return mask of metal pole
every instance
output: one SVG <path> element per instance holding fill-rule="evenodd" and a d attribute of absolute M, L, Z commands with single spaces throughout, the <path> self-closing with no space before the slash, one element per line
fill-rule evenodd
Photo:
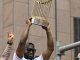
<path fill-rule="evenodd" d="M 56 51 L 55 49 L 56 55 L 56 56 L 55 60 L 61 60 L 61 56 L 58 55 L 59 51 L 58 52 L 60 45 L 60 41 L 57 40 L 57 0 L 55 0 L 55 38 L 56 42 L 55 40 L 56 46 Z"/>
<path fill-rule="evenodd" d="M 61 55 L 59 55 L 59 51 L 58 51 L 60 46 L 60 42 L 61 41 L 57 40 L 57 0 L 55 0 L 55 38 L 56 42 L 55 40 L 56 45 L 56 49 L 55 53 L 56 51 L 56 56 L 55 60 L 61 60 Z"/>
<path fill-rule="evenodd" d="M 59 58 L 57 55 L 58 50 L 59 46 L 57 38 L 57 0 L 55 0 L 55 40 L 56 46 L 55 44 L 56 48 L 56 51 L 55 49 L 56 55 L 56 56 L 55 60 L 58 60 Z"/>
<path fill-rule="evenodd" d="M 60 53 L 61 52 L 66 52 L 64 51 L 70 50 L 76 47 L 79 47 L 80 45 L 80 41 L 67 45 L 60 47 L 59 48 Z"/>
<path fill-rule="evenodd" d="M 55 39 L 57 42 L 57 0 L 55 0 Z"/>
<path fill-rule="evenodd" d="M 56 60 L 61 60 L 61 56 L 65 53 L 63 52 L 76 48 L 74 47 L 79 47 L 80 45 L 80 41 L 67 45 L 63 46 L 60 46 L 60 42 L 57 43 L 57 49 Z"/>
<path fill-rule="evenodd" d="M 56 44 L 56 56 L 55 60 L 61 60 L 61 54 L 59 50 L 60 44 L 61 46 L 60 41 L 57 41 Z"/>

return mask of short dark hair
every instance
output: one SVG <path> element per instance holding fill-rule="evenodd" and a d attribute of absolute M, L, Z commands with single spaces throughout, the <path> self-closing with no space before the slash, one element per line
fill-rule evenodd
<path fill-rule="evenodd" d="M 28 43 L 29 45 L 33 45 L 34 47 L 34 44 L 32 43 Z"/>
<path fill-rule="evenodd" d="M 34 44 L 29 42 L 30 43 L 26 43 L 25 48 L 25 49 L 29 50 L 28 49 L 36 50 L 35 47 L 35 45 Z"/>

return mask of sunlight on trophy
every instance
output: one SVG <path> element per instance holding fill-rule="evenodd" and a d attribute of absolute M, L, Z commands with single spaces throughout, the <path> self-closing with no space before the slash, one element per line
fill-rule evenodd
<path fill-rule="evenodd" d="M 46 22 L 47 19 L 49 15 L 51 5 L 52 1 L 53 0 L 35 0 L 34 3 L 34 7 L 32 11 L 32 23 L 40 26 L 44 26 L 47 27 L 48 25 Z"/>

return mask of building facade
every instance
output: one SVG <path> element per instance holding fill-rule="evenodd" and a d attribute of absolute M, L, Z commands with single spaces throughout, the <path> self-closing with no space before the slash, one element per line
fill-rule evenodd
<path fill-rule="evenodd" d="M 57 40 L 61 41 L 61 45 L 63 45 L 63 46 L 80 40 L 79 35 L 80 37 L 79 33 L 80 29 L 79 25 L 80 26 L 80 0 L 56 0 L 57 4 L 57 9 L 55 9 L 55 0 L 53 0 L 50 10 L 49 16 L 47 18 L 49 22 L 51 27 L 51 31 L 53 36 L 55 47 L 55 49 L 50 59 L 51 60 L 55 60 L 56 52 L 55 54 L 56 50 L 56 31 L 57 33 Z M 31 18 L 31 12 L 33 8 L 33 4 L 34 0 L 0 0 L 0 56 L 1 54 L 5 48 L 6 46 L 7 37 L 7 33 L 8 31 L 12 31 L 13 32 L 15 36 L 13 52 L 15 51 L 19 42 L 20 38 L 20 36 L 22 32 L 25 28 L 25 24 L 26 26 L 25 22 L 30 16 Z M 35 44 L 37 51 L 36 55 L 42 54 L 41 53 L 41 51 L 45 50 L 48 47 L 46 47 L 47 45 L 46 44 L 47 40 L 45 31 L 39 26 L 35 25 L 32 25 L 31 29 L 30 30 L 28 41 L 33 42 Z M 77 57 L 78 53 L 80 52 L 80 48 L 76 48 L 73 50 L 74 49 L 65 52 L 65 55 L 63 55 L 61 60 L 78 60 Z M 57 25 L 56 23 L 55 16 L 55 12 L 57 12 Z M 10 60 L 12 59 L 12 57 L 13 53 L 10 58 Z M 56 29 L 57 27 L 57 31 Z"/>

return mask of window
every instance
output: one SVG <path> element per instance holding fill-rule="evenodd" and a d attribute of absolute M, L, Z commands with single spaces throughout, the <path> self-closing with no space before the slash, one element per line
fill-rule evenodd
<path fill-rule="evenodd" d="M 80 17 L 74 17 L 74 42 L 80 41 Z M 80 59 L 76 58 L 78 54 L 79 52 L 80 54 L 80 47 L 78 47 L 74 49 L 74 60 L 78 60 Z"/>

